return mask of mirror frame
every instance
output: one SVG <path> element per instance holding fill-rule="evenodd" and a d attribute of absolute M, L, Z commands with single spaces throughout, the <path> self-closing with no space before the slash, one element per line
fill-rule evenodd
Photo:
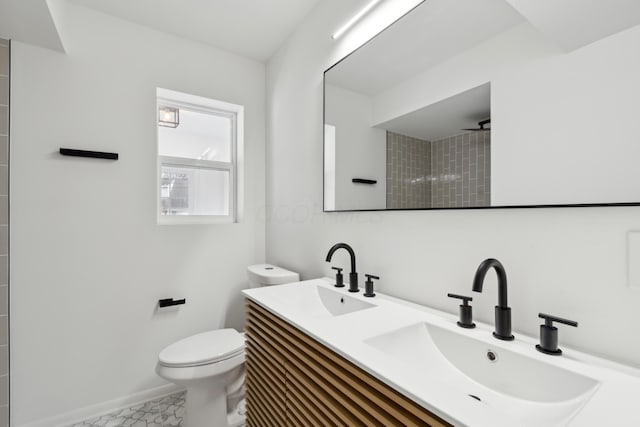
<path fill-rule="evenodd" d="M 364 43 L 340 59 L 329 67 L 323 72 L 322 85 L 322 142 L 323 146 L 322 153 L 323 158 L 322 169 L 322 213 L 329 213 L 352 212 L 381 212 L 412 211 L 432 211 L 453 210 L 457 211 L 470 210 L 499 209 L 516 209 L 547 208 L 574 208 L 597 207 L 629 207 L 640 206 L 640 201 L 636 202 L 600 203 L 533 204 L 488 206 L 452 207 L 412 208 L 358 209 L 341 209 L 327 210 L 325 196 L 325 182 L 324 175 L 326 164 L 325 149 L 326 101 L 326 74 L 337 66 L 386 32 L 386 30 L 399 22 L 408 15 L 425 3 L 421 2 L 394 21 L 385 27 L 379 32 Z"/>

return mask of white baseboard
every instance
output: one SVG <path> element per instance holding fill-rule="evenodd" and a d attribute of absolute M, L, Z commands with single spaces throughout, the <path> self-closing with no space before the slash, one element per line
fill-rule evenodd
<path fill-rule="evenodd" d="M 159 387 L 139 392 L 133 394 L 68 412 L 25 424 L 18 425 L 17 427 L 68 427 L 73 424 L 119 410 L 124 409 L 178 392 L 185 389 L 174 384 L 168 384 Z"/>

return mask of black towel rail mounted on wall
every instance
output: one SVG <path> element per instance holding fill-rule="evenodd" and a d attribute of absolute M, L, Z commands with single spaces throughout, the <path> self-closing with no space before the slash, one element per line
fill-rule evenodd
<path fill-rule="evenodd" d="M 353 178 L 352 181 L 353 183 L 368 184 L 372 185 L 377 183 L 377 180 L 366 179 L 360 178 Z"/>
<path fill-rule="evenodd" d="M 184 299 L 175 300 L 172 298 L 165 298 L 167 299 L 162 299 L 158 300 L 158 304 L 160 308 L 169 307 L 171 306 L 182 305 L 186 303 L 186 299 L 182 298 Z"/>
<path fill-rule="evenodd" d="M 102 159 L 114 160 L 118 160 L 120 154 L 116 153 L 95 151 L 82 150 L 65 148 L 60 148 L 59 150 L 60 154 L 65 156 L 84 157 Z"/>

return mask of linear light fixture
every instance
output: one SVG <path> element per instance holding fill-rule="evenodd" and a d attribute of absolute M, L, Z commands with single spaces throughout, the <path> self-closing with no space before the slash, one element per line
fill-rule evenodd
<path fill-rule="evenodd" d="M 343 26 L 335 32 L 332 36 L 334 40 L 338 38 L 348 30 L 382 0 L 372 0 L 361 10 L 355 15 Z"/>

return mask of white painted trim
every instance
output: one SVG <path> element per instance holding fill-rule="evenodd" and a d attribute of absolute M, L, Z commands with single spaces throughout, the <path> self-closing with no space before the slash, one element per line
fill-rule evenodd
<path fill-rule="evenodd" d="M 97 404 L 81 408 L 51 417 L 16 426 L 17 427 L 67 427 L 72 424 L 120 410 L 124 409 L 169 395 L 184 390 L 184 388 L 174 384 L 168 384 L 162 386 Z"/>
<path fill-rule="evenodd" d="M 160 215 L 157 220 L 158 225 L 169 225 L 208 224 L 231 224 L 235 223 L 232 217 L 227 215 L 222 215 L 218 216 L 212 215 Z"/>
<path fill-rule="evenodd" d="M 232 157 L 230 163 L 168 157 L 160 155 L 158 145 L 157 124 L 156 127 L 156 155 L 157 159 L 156 184 L 156 216 L 158 225 L 207 224 L 224 224 L 241 222 L 244 215 L 244 106 L 217 100 L 156 87 L 157 106 L 164 105 L 227 117 L 231 120 L 232 128 Z M 160 211 L 161 201 L 160 187 L 161 183 L 161 165 L 188 166 L 195 166 L 211 169 L 226 170 L 230 171 L 229 196 L 229 215 L 222 216 L 204 215 L 162 215 Z"/>
<path fill-rule="evenodd" d="M 234 176 L 234 218 L 235 222 L 241 222 L 244 218 L 244 212 L 245 208 L 244 203 L 244 185 L 245 163 L 244 130 L 244 106 L 234 105 L 235 119 L 234 123 L 235 127 L 234 162 L 236 169 Z"/>
<path fill-rule="evenodd" d="M 159 155 L 161 165 L 181 167 L 198 168 L 232 172 L 233 168 L 233 162 L 225 162 L 208 160 L 184 158 Z"/>
<path fill-rule="evenodd" d="M 209 109 L 226 111 L 231 112 L 238 113 L 245 110 L 243 106 L 222 101 L 184 93 L 161 88 L 156 89 L 157 98 L 171 103 L 177 103 L 198 109 L 204 107 Z"/>

